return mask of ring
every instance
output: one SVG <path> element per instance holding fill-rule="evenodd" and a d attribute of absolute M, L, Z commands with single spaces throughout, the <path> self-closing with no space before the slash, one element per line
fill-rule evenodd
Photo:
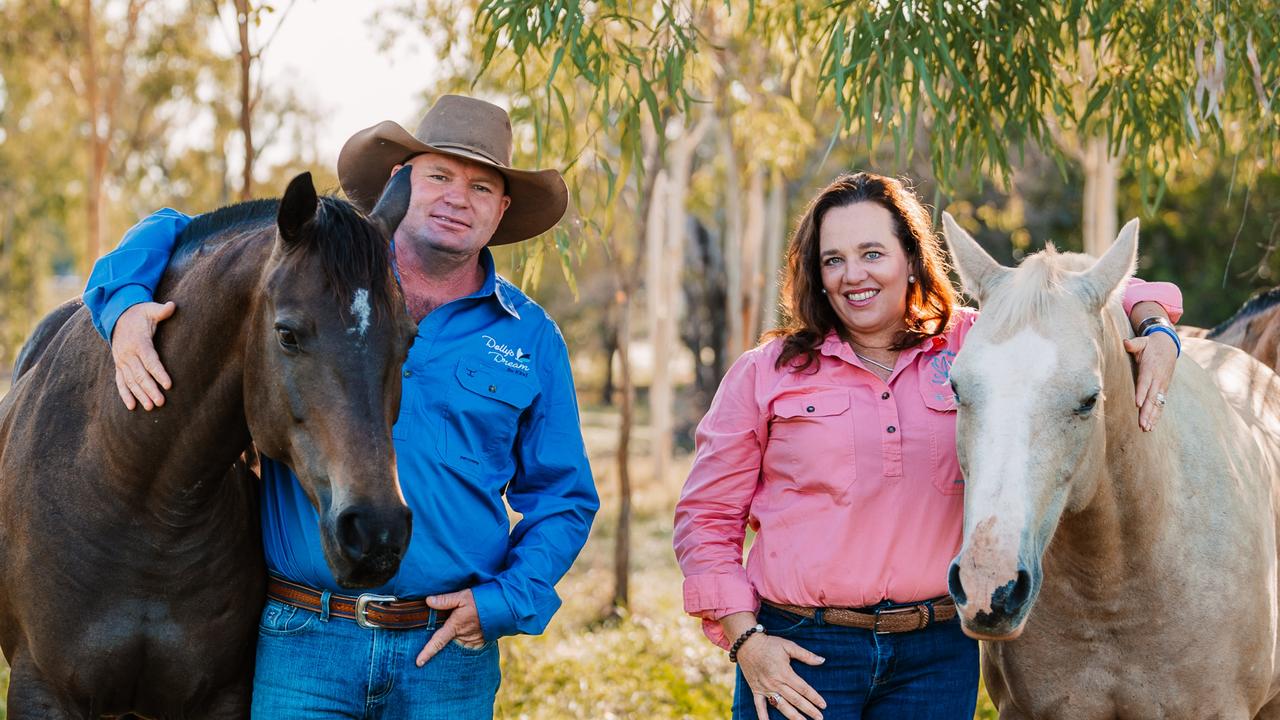
<path fill-rule="evenodd" d="M 1157 405 L 1162 406 L 1166 405 L 1166 397 L 1164 393 L 1157 392 L 1155 396 L 1155 401 Z"/>
<path fill-rule="evenodd" d="M 781 700 L 781 696 L 777 692 L 773 692 L 766 695 L 767 702 L 772 706 L 776 707 Z"/>

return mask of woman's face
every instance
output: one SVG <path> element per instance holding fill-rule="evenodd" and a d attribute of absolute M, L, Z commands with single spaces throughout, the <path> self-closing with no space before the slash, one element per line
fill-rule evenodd
<path fill-rule="evenodd" d="M 891 334 L 905 328 L 908 280 L 910 265 L 908 256 L 893 230 L 893 215 L 877 202 L 863 201 L 848 206 L 832 208 L 825 213 L 820 228 L 820 263 L 823 288 L 840 321 L 856 340 L 864 344 L 883 344 L 884 334 Z"/>

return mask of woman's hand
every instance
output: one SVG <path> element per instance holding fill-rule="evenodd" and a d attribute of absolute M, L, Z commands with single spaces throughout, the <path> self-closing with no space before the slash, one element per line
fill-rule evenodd
<path fill-rule="evenodd" d="M 825 700 L 792 669 L 792 659 L 811 665 L 821 665 L 825 659 L 784 638 L 773 637 L 763 633 L 757 633 L 747 639 L 739 649 L 737 655 L 739 666 L 752 691 L 759 720 L 768 720 L 767 706 L 772 703 L 788 720 L 823 720 L 821 709 L 826 707 Z"/>
<path fill-rule="evenodd" d="M 1139 409 L 1139 425 L 1142 430 L 1149 432 L 1154 428 L 1163 411 L 1168 390 L 1171 384 L 1178 356 L 1178 348 L 1176 342 L 1164 332 L 1154 332 L 1144 337 L 1135 337 L 1124 341 L 1125 350 L 1134 356 L 1137 366 L 1135 403 Z M 1136 330 L 1141 319 L 1155 315 L 1169 319 L 1162 307 L 1153 302 L 1141 302 L 1134 306 L 1129 316 Z"/>

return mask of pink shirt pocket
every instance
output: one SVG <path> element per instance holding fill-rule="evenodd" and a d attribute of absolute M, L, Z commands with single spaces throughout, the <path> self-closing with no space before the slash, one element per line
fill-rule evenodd
<path fill-rule="evenodd" d="M 765 476 L 788 481 L 796 491 L 808 493 L 824 493 L 838 497 L 846 492 L 857 476 L 854 446 L 854 423 L 849 390 L 833 389 L 809 393 L 783 396 L 773 400 L 767 442 L 763 458 Z"/>
<path fill-rule="evenodd" d="M 926 412 L 932 448 L 933 461 L 930 471 L 933 486 L 944 495 L 958 495 L 964 492 L 964 483 L 955 449 L 956 424 L 956 408 L 955 397 L 946 374 L 939 375 L 937 365 L 941 362 L 945 364 L 945 369 L 949 371 L 950 359 L 954 354 L 947 353 L 942 356 L 934 356 L 931 360 L 931 372 L 926 372 L 918 386 Z"/>

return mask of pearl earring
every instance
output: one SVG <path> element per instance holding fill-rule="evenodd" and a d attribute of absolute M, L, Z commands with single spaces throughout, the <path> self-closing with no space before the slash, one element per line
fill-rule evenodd
<path fill-rule="evenodd" d="M 827 290 L 824 288 L 822 288 L 821 291 L 822 294 L 827 294 Z"/>
<path fill-rule="evenodd" d="M 908 283 L 910 284 L 914 284 L 916 279 L 914 275 L 913 274 L 908 276 Z"/>

